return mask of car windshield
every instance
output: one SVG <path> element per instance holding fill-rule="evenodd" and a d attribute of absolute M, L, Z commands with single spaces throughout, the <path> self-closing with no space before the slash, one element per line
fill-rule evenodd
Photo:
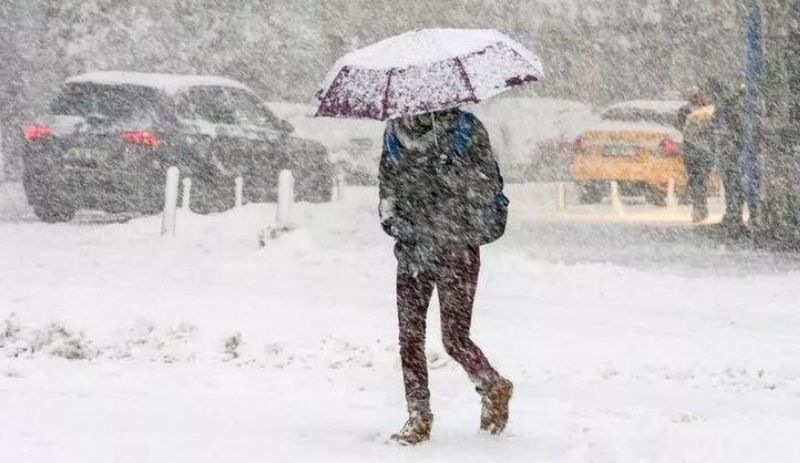
<path fill-rule="evenodd" d="M 601 117 L 605 120 L 631 122 L 646 122 L 670 126 L 674 125 L 677 118 L 677 112 L 670 111 L 658 110 L 652 108 L 632 107 L 614 107 L 607 109 Z"/>
<path fill-rule="evenodd" d="M 51 113 L 55 115 L 84 116 L 94 115 L 114 120 L 120 120 L 133 121 L 161 119 L 166 118 L 168 113 L 165 109 L 165 99 L 156 89 L 134 86 L 121 86 L 90 84 L 69 84 L 63 88 L 61 93 L 53 102 L 51 106 Z"/>

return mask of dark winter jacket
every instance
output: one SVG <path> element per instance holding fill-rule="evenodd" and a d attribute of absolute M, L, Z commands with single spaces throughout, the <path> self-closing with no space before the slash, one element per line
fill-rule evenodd
<path fill-rule="evenodd" d="M 699 107 L 687 116 L 682 131 L 684 139 L 684 143 L 687 147 L 692 146 L 691 151 L 696 154 L 704 154 L 711 157 L 715 151 L 716 138 L 715 129 L 715 114 L 716 108 L 712 105 L 707 106 Z"/>
<path fill-rule="evenodd" d="M 382 226 L 387 233 L 397 239 L 399 244 L 406 247 L 414 246 L 433 250 L 480 244 L 480 221 L 476 220 L 480 210 L 494 201 L 503 188 L 502 179 L 493 154 L 486 128 L 477 118 L 471 117 L 470 139 L 462 141 L 466 148 L 464 153 L 457 153 L 455 138 L 459 135 L 458 125 L 462 113 L 457 110 L 436 114 L 435 136 L 429 127 L 410 129 L 398 120 L 388 122 L 380 167 L 380 210 Z M 394 144 L 391 151 L 388 143 Z"/>
<path fill-rule="evenodd" d="M 744 100 L 742 96 L 738 94 L 730 94 L 720 99 L 720 103 L 718 104 L 714 122 L 714 127 L 717 144 L 717 150 L 720 160 L 723 165 L 726 163 L 738 164 L 743 148 L 745 132 L 744 117 Z"/>

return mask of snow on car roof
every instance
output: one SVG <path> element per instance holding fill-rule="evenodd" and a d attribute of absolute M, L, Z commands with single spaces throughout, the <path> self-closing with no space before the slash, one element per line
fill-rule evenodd
<path fill-rule="evenodd" d="M 183 75 L 112 71 L 104 71 L 88 73 L 72 77 L 66 80 L 66 84 L 79 83 L 93 83 L 103 85 L 129 85 L 156 88 L 172 95 L 190 87 L 211 86 L 231 87 L 250 91 L 247 86 L 239 82 L 229 79 L 215 76 Z"/>
<path fill-rule="evenodd" d="M 585 127 L 596 122 L 600 118 L 593 114 L 591 107 L 579 101 L 536 97 L 508 97 L 495 99 L 469 109 L 481 118 L 484 123 L 500 122 L 508 129 L 519 134 L 520 142 L 526 142 L 530 140 L 539 141 L 550 138 L 557 138 L 563 136 L 567 138 L 576 138 Z"/>
<path fill-rule="evenodd" d="M 655 112 L 666 113 L 674 113 L 680 110 L 680 108 L 687 104 L 687 101 L 673 100 L 633 100 L 622 102 L 609 106 L 605 111 L 623 109 L 646 110 Z"/>

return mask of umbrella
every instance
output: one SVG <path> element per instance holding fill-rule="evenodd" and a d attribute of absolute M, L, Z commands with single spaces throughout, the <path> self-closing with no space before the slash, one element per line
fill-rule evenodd
<path fill-rule="evenodd" d="M 466 104 L 475 104 L 515 87 L 544 78 L 541 61 L 537 56 L 506 35 L 494 30 L 431 29 L 414 31 L 390 38 L 349 54 L 340 59 L 326 78 L 318 96 L 320 103 L 316 116 L 327 117 L 385 120 L 454 108 Z"/>

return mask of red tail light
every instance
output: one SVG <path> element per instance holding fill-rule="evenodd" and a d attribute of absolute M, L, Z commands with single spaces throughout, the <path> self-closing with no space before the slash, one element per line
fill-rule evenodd
<path fill-rule="evenodd" d="M 583 137 L 576 138 L 575 145 L 576 150 L 579 154 L 583 154 L 587 151 L 588 145 L 586 141 Z"/>
<path fill-rule="evenodd" d="M 49 136 L 53 133 L 51 128 L 47 126 L 39 124 L 33 124 L 24 129 L 24 135 L 25 139 L 29 142 L 34 142 L 40 140 Z"/>
<path fill-rule="evenodd" d="M 660 146 L 663 157 L 677 157 L 680 153 L 680 147 L 675 141 L 670 138 L 667 138 L 662 141 Z"/>
<path fill-rule="evenodd" d="M 119 134 L 120 138 L 130 143 L 137 145 L 150 147 L 154 148 L 159 147 L 162 143 L 158 136 L 150 132 L 142 131 L 130 131 L 128 132 L 123 132 Z"/>

